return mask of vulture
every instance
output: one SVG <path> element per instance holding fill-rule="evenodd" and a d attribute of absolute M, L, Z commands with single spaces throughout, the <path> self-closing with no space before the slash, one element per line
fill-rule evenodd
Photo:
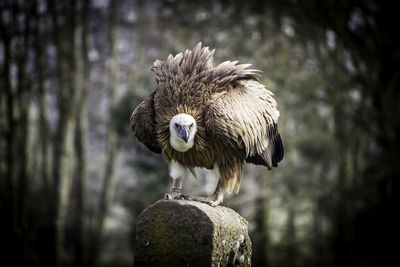
<path fill-rule="evenodd" d="M 252 64 L 238 64 L 238 61 L 226 61 L 216 66 L 212 65 L 214 51 L 198 43 L 192 50 L 188 50 L 175 56 L 169 55 L 165 61 L 156 60 L 151 69 L 154 73 L 157 84 L 157 88 L 136 107 L 130 118 L 130 126 L 137 139 L 153 152 L 162 154 L 168 162 L 170 189 L 165 195 L 165 199 L 183 199 L 204 202 L 216 207 L 222 202 L 226 191 L 229 195 L 234 191 L 238 193 L 242 180 L 244 162 L 265 166 L 270 170 L 282 160 L 284 151 L 277 125 L 279 114 L 273 95 L 259 80 L 258 70 L 249 68 Z M 194 167 L 206 168 L 215 170 L 219 178 L 214 194 L 210 196 L 194 196 L 182 194 L 182 182 L 187 169 L 196 177 Z"/>

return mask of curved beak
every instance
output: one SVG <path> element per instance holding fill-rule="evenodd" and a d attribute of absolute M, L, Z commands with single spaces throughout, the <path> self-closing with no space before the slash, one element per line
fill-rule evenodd
<path fill-rule="evenodd" d="M 188 140 L 190 135 L 189 130 L 187 127 L 183 127 L 180 134 L 181 138 L 185 141 L 186 144 Z"/>

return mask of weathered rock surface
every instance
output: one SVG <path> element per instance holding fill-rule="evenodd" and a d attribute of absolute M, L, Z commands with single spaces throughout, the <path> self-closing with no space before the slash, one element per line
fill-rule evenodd
<path fill-rule="evenodd" d="M 134 257 L 134 266 L 251 266 L 251 242 L 248 235 L 247 221 L 233 210 L 223 206 L 213 207 L 203 203 L 183 200 L 161 200 L 146 209 L 140 214 L 137 224 Z"/>

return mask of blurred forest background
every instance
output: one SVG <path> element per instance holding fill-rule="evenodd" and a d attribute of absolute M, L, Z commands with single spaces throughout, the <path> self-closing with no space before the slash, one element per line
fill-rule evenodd
<path fill-rule="evenodd" d="M 393 1 L 359 0 L 303 0 L 234 1 L 220 0 L 185 1 L 128 0 L 0 0 L 0 229 L 3 248 L 1 262 L 9 260 L 16 266 L 132 266 L 136 217 L 142 210 L 162 197 L 168 189 L 167 167 L 162 157 L 150 152 L 138 142 L 129 129 L 129 119 L 132 111 L 156 86 L 150 67 L 155 60 L 192 48 L 199 42 L 216 49 L 215 62 L 238 60 L 263 71 L 260 78 L 276 96 L 281 114 L 279 127 L 287 154 L 279 167 L 271 171 L 252 165 L 246 166 L 243 185 L 239 194 L 228 198 L 223 204 L 236 210 L 249 221 L 254 266 L 389 266 L 398 259 L 399 228 L 400 120 L 400 36 L 398 32 L 398 12 Z M 185 193 L 211 193 L 217 181 L 209 171 L 202 171 L 198 182 L 189 175 L 184 184 Z"/>

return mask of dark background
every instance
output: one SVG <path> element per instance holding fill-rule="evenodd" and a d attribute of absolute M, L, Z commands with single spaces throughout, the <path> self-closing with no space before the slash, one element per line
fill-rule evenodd
<path fill-rule="evenodd" d="M 253 245 L 253 266 L 390 266 L 398 260 L 399 236 L 400 113 L 399 70 L 400 48 L 398 26 L 398 11 L 392 1 L 320 1 L 316 0 L 224 1 L 162 1 L 126 0 L 110 1 L 0 0 L 0 222 L 2 250 L 1 262 L 11 261 L 13 266 L 132 266 L 136 217 L 143 209 L 161 198 L 168 189 L 167 167 L 162 157 L 150 152 L 140 144 L 129 130 L 129 114 L 156 86 L 150 68 L 155 60 L 192 48 L 199 42 L 216 49 L 215 63 L 236 59 L 263 71 L 260 80 L 275 94 L 281 113 L 279 127 L 286 153 L 279 167 L 271 171 L 252 165 L 246 166 L 240 194 L 228 197 L 223 204 L 236 210 L 249 221 L 249 230 Z M 198 182 L 189 175 L 184 184 L 185 193 L 211 194 L 217 181 L 210 171 L 199 171 Z"/>

